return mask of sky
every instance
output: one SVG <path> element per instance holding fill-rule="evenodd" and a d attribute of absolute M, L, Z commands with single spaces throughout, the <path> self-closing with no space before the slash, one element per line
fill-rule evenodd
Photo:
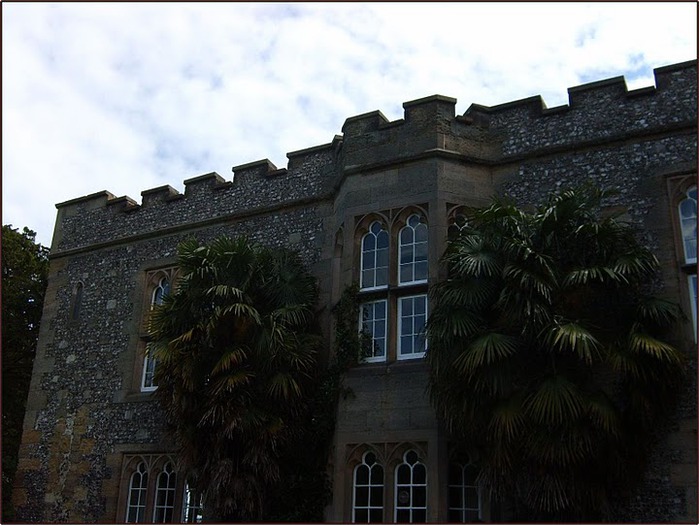
<path fill-rule="evenodd" d="M 50 246 L 56 215 L 55 204 L 103 190 L 141 202 L 141 191 L 168 184 L 183 193 L 184 180 L 214 171 L 231 181 L 231 167 L 267 158 L 279 168 L 287 166 L 286 153 L 329 143 L 349 117 L 379 109 L 390 121 L 403 118 L 402 103 L 435 94 L 457 98 L 456 114 L 463 114 L 472 103 L 492 106 L 540 94 L 549 108 L 568 103 L 568 87 L 623 75 L 630 90 L 654 85 L 653 69 L 697 58 L 697 3 L 691 2 L 511 3 L 432 2 L 418 3 L 2 3 L 2 224 L 35 230 L 37 243 Z"/>

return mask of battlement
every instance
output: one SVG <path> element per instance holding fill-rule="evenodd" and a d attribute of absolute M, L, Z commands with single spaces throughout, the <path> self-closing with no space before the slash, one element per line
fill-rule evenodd
<path fill-rule="evenodd" d="M 655 85 L 629 91 L 624 77 L 615 77 L 568 88 L 569 104 L 549 109 L 540 95 L 489 107 L 473 103 L 463 115 L 455 115 L 456 98 L 434 95 L 403 103 L 404 118 L 390 122 L 379 110 L 346 118 L 340 135 L 336 135 L 330 143 L 288 153 L 287 167 L 277 168 L 268 158 L 235 166 L 231 181 L 214 172 L 184 180 L 184 195 L 169 185 L 143 190 L 141 205 L 128 196 L 116 197 L 106 190 L 58 204 L 57 229 L 52 249 L 57 251 L 95 243 L 100 235 L 108 239 L 204 219 L 330 196 L 338 176 L 358 172 L 370 172 L 388 165 L 436 155 L 445 155 L 452 159 L 489 165 L 528 155 L 540 155 L 546 151 L 607 141 L 683 127 L 697 127 L 697 60 L 654 69 Z M 106 212 L 110 218 L 98 217 Z"/>

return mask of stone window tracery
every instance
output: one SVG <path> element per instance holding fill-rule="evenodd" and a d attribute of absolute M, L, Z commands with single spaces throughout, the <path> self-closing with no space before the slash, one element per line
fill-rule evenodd
<path fill-rule="evenodd" d="M 358 276 L 360 284 L 360 316 L 358 330 L 363 333 L 364 349 L 363 361 L 368 363 L 422 358 L 426 349 L 423 331 L 427 315 L 428 245 L 428 229 L 425 209 L 415 206 L 368 215 L 358 222 L 355 238 L 358 256 Z"/>
<path fill-rule="evenodd" d="M 477 483 L 477 478 L 478 472 L 476 467 L 468 457 L 466 460 L 460 462 L 454 461 L 450 463 L 448 477 L 448 519 L 450 522 L 465 523 L 473 522 L 482 520 L 482 515 L 481 490 Z"/>

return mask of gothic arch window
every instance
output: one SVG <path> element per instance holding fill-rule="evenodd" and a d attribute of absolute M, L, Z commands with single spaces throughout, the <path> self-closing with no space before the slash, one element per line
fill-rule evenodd
<path fill-rule="evenodd" d="M 361 242 L 360 283 L 360 288 L 364 290 L 380 288 L 385 288 L 388 284 L 389 256 L 389 236 L 387 231 L 378 220 L 371 223 L 367 232 L 362 238 Z"/>
<path fill-rule="evenodd" d="M 399 242 L 398 246 L 399 252 L 398 279 L 399 285 L 421 283 L 427 282 L 428 274 L 428 229 L 420 214 L 413 213 L 407 218 L 405 226 L 401 229 L 398 236 Z"/>
<path fill-rule="evenodd" d="M 418 453 L 414 449 L 410 449 L 403 454 L 403 462 L 396 467 L 395 474 L 395 523 L 425 523 L 427 515 L 427 474 L 425 465 L 420 461 Z"/>
<path fill-rule="evenodd" d="M 158 476 L 157 481 L 153 513 L 153 523 L 168 523 L 172 522 L 174 512 L 177 477 L 171 462 L 167 462 Z"/>
<path fill-rule="evenodd" d="M 142 363 L 140 367 L 140 392 L 151 392 L 157 389 L 157 385 L 155 381 L 155 374 L 157 366 L 157 361 L 152 353 L 152 347 L 148 341 L 149 337 L 148 333 L 150 316 L 154 308 L 162 304 L 164 299 L 172 290 L 175 273 L 175 269 L 167 269 L 153 271 L 148 273 L 146 290 L 148 307 L 145 313 L 143 326 L 145 331 L 142 337 Z"/>
<path fill-rule="evenodd" d="M 355 467 L 353 477 L 352 523 L 377 523 L 383 521 L 384 490 L 384 468 L 377 460 L 376 454 L 372 451 L 367 451 L 362 457 L 362 462 Z"/>
<path fill-rule="evenodd" d="M 448 477 L 448 518 L 449 522 L 466 523 L 482 520 L 482 513 L 481 492 L 476 480 L 478 473 L 476 466 L 473 464 L 470 458 L 466 458 L 466 460 L 461 462 L 454 461 L 450 463 Z"/>
<path fill-rule="evenodd" d="M 364 216 L 358 221 L 355 233 L 356 260 L 360 285 L 359 299 L 360 305 L 358 328 L 362 335 L 363 351 L 363 361 L 368 363 L 422 358 L 425 353 L 424 327 L 427 316 L 428 240 L 427 212 L 422 208 L 415 205 L 401 209 L 391 210 Z"/>
<path fill-rule="evenodd" d="M 129 523 L 140 523 L 145 522 L 148 480 L 148 470 L 145 462 L 141 461 L 137 466 L 135 471 L 130 476 L 126 517 L 125 521 Z"/>

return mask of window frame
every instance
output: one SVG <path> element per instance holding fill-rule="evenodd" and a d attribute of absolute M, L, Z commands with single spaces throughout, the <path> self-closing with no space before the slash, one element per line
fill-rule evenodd
<path fill-rule="evenodd" d="M 419 452 L 411 447 L 403 453 L 402 462 L 397 465 L 394 470 L 394 498 L 393 519 L 394 523 L 423 523 L 427 521 L 428 505 L 428 476 L 426 464 L 421 460 Z M 424 489 L 424 506 L 417 506 L 413 504 L 415 496 L 414 489 Z M 399 504 L 400 493 L 401 487 L 409 489 L 409 502 L 407 505 Z M 408 467 L 410 479 L 409 483 L 399 483 L 400 479 L 399 470 L 403 467 Z M 424 472 L 424 483 L 419 483 L 415 482 L 415 471 L 416 467 L 420 467 Z M 409 521 L 399 521 L 398 515 L 400 511 L 407 511 L 409 516 Z M 413 513 L 417 511 L 424 512 L 424 520 L 415 520 Z M 414 463 L 408 463 L 408 454 L 415 453 L 416 459 Z"/>
<path fill-rule="evenodd" d="M 429 313 L 429 303 L 427 293 L 414 295 L 400 296 L 397 299 L 397 343 L 396 347 L 397 349 L 396 360 L 401 361 L 424 358 L 427 350 L 427 340 L 425 336 L 424 329 Z M 423 342 L 423 350 L 419 352 L 403 353 L 403 337 L 407 336 L 403 332 L 403 318 L 404 301 L 409 300 L 414 300 L 419 298 L 424 298 L 424 322 L 422 328 L 419 332 L 410 332 L 413 343 L 413 347 L 422 334 Z M 409 316 L 414 319 L 414 302 L 413 305 L 413 313 Z"/>
<path fill-rule="evenodd" d="M 379 460 L 377 454 L 371 450 L 367 450 L 362 456 L 362 461 L 354 467 L 352 477 L 352 523 L 382 523 L 385 510 L 386 484 L 386 471 L 383 464 Z M 361 506 L 357 505 L 357 488 L 367 488 L 367 506 Z M 362 467 L 367 467 L 367 484 L 357 484 L 357 474 Z M 372 488 L 380 488 L 381 489 L 380 506 L 372 505 Z M 381 484 L 372 484 L 372 472 L 375 467 L 381 468 Z M 367 521 L 357 521 L 357 510 L 366 510 L 367 514 Z M 372 510 L 380 512 L 381 519 L 377 521 L 372 521 Z M 374 455 L 374 462 L 370 466 L 366 461 L 368 454 Z"/>
<path fill-rule="evenodd" d="M 360 254 L 360 265 L 359 276 L 360 290 L 365 291 L 370 291 L 387 289 L 390 281 L 390 232 L 380 220 L 374 220 L 369 225 L 366 232 L 361 238 L 359 246 Z M 378 267 L 379 251 L 379 236 L 383 234 L 386 238 L 387 246 L 380 251 L 385 251 L 386 257 L 386 266 Z M 373 280 L 374 284 L 371 286 L 364 286 L 364 278 L 365 272 L 373 269 Z M 385 269 L 385 283 L 378 285 L 375 284 L 377 280 L 377 272 L 378 268 Z M 369 236 L 373 236 L 375 246 L 372 251 L 365 251 L 364 246 L 366 240 Z M 373 268 L 365 268 L 367 257 L 364 257 L 371 252 L 373 259 Z M 380 229 L 378 233 L 371 231 L 376 224 Z"/>
<path fill-rule="evenodd" d="M 400 228 L 396 236 L 397 253 L 396 257 L 397 263 L 397 286 L 407 286 L 419 284 L 427 284 L 429 276 L 429 227 L 423 215 L 419 213 L 412 213 L 405 219 L 403 227 Z M 415 279 L 417 265 L 420 261 L 425 263 L 425 279 Z M 403 246 L 411 246 L 411 262 L 403 263 Z M 402 279 L 402 269 L 410 264 L 412 279 L 404 281 Z M 424 260 L 417 261 L 417 245 L 425 245 L 425 256 Z M 426 240 L 417 242 L 417 227 L 424 226 Z M 403 244 L 403 231 L 412 230 L 412 242 Z M 410 222 L 412 218 L 417 218 L 418 222 L 416 226 L 412 226 Z"/>
<path fill-rule="evenodd" d="M 388 346 L 388 326 L 389 320 L 388 315 L 389 307 L 387 298 L 381 298 L 379 299 L 362 302 L 359 309 L 359 325 L 360 341 L 363 333 L 371 337 L 372 357 L 361 355 L 361 362 L 368 363 L 387 362 Z M 369 333 L 365 330 L 364 307 L 371 305 L 382 304 L 384 305 L 384 314 L 383 321 L 384 325 L 383 338 L 383 355 L 378 356 L 373 355 L 373 351 L 376 339 L 374 329 Z M 375 325 L 378 319 L 374 317 L 371 322 Z"/>
<path fill-rule="evenodd" d="M 473 463 L 470 459 L 467 461 L 450 461 L 448 466 L 447 479 L 447 513 L 448 521 L 453 522 L 451 514 L 458 511 L 460 517 L 458 523 L 470 523 L 478 520 L 483 521 L 483 493 L 482 488 L 474 479 L 473 484 L 467 484 L 466 473 L 466 469 L 470 467 L 475 468 Z M 475 489 L 477 494 L 477 508 L 467 507 L 467 502 L 466 493 L 467 489 Z M 460 506 L 452 506 L 451 496 L 453 488 L 460 490 Z M 452 467 L 458 468 L 460 474 L 459 483 L 453 485 L 451 478 L 451 471 Z M 467 511 L 477 511 L 477 516 L 473 519 L 467 519 Z"/>

